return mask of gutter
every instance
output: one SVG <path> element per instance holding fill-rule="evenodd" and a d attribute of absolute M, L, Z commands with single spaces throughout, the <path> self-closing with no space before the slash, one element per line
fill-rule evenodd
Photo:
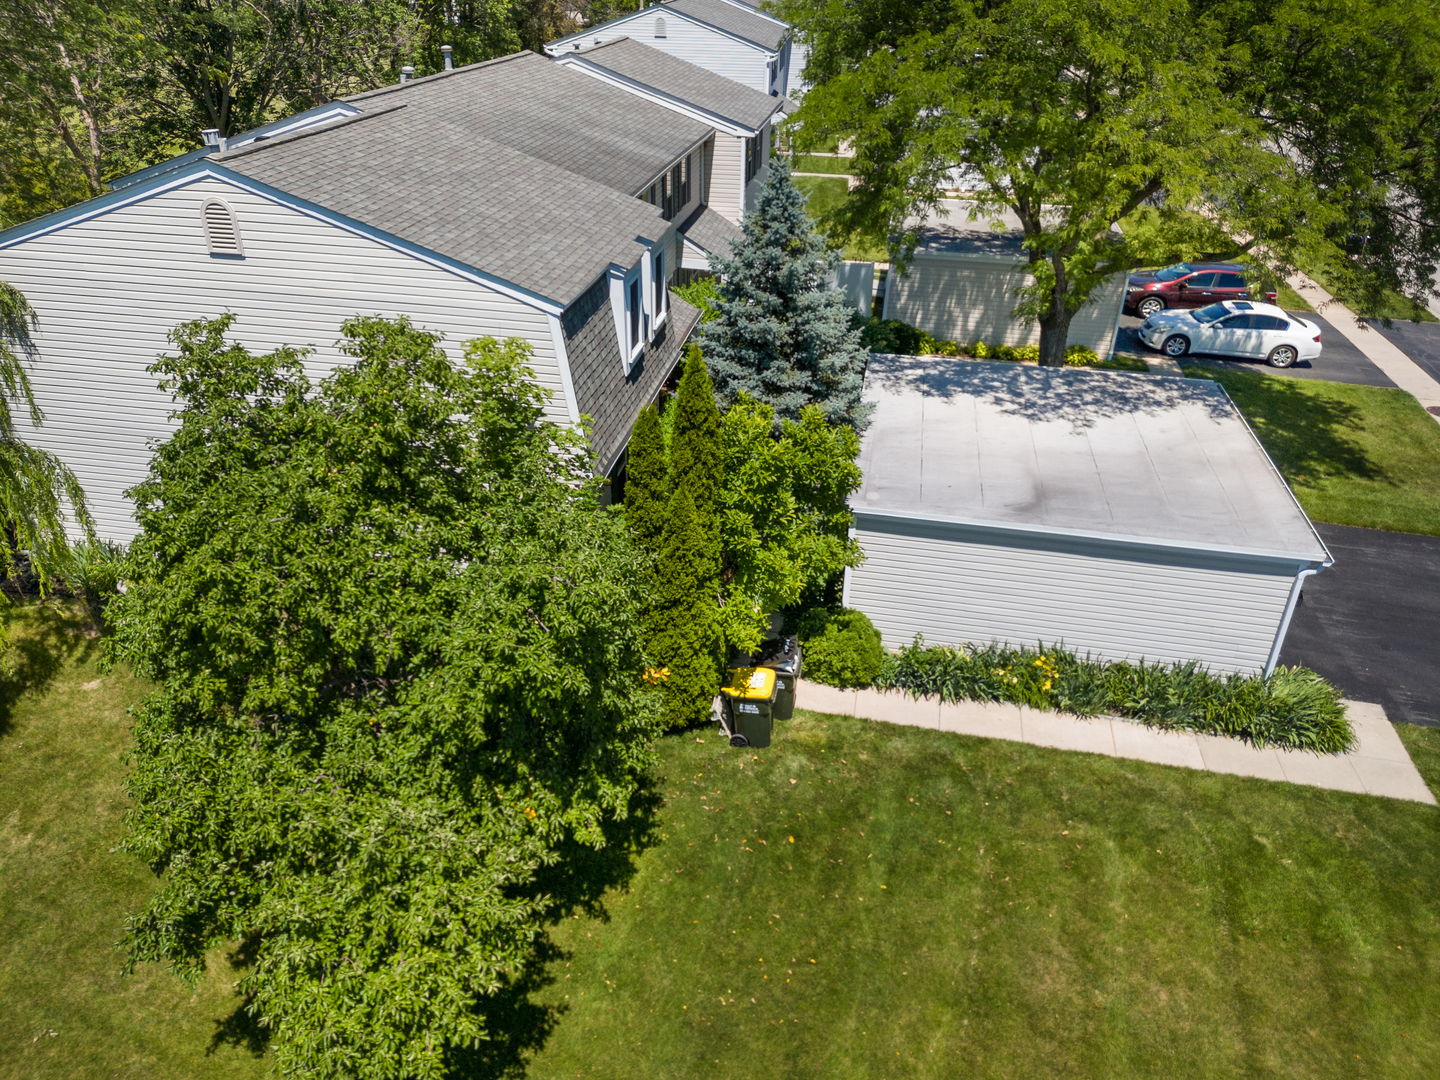
<path fill-rule="evenodd" d="M 1263 671 L 1264 677 L 1268 679 L 1274 671 L 1296 607 L 1301 596 L 1304 579 L 1317 574 L 1333 565 L 1333 558 L 1328 558 L 1318 566 L 1312 566 L 1300 571 L 1292 584 L 1283 615 Z"/>

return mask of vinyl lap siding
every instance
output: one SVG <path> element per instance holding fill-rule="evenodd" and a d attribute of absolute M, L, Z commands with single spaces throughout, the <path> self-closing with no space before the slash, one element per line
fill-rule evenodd
<path fill-rule="evenodd" d="M 521 337 L 531 342 L 537 382 L 553 392 L 547 409 L 555 422 L 569 421 L 554 348 L 546 316 L 520 302 L 382 245 L 216 180 L 205 179 L 0 251 L 0 276 L 23 291 L 41 318 L 32 380 L 46 423 L 33 432 L 26 417 L 15 415 L 24 438 L 59 455 L 81 479 L 102 536 L 126 541 L 135 533 L 130 504 L 121 493 L 146 475 L 150 441 L 169 437 L 173 404 L 145 370 L 159 354 L 173 350 L 166 333 L 183 321 L 235 312 L 232 338 L 258 354 L 286 345 L 315 349 L 305 362 L 308 376 L 318 380 L 349 360 L 335 348 L 342 320 L 357 315 L 408 315 L 416 326 L 444 333 L 446 351 L 457 360 L 464 341 L 478 336 Z M 210 197 L 222 198 L 233 208 L 244 243 L 244 259 L 211 257 L 206 249 L 199 208 Z"/>
<path fill-rule="evenodd" d="M 626 37 L 765 93 L 769 92 L 767 68 L 768 52 L 687 20 L 675 12 L 660 7 L 644 11 L 634 18 L 614 21 L 574 39 L 584 49 Z M 666 25 L 666 38 L 654 37 L 656 17 L 663 17 Z"/>
<path fill-rule="evenodd" d="M 1254 672 L 1264 667 L 1298 567 L 1206 564 L 1203 556 L 1180 553 L 1169 559 L 1126 554 L 1118 544 L 1110 557 L 1081 542 L 1068 552 L 1060 541 L 1019 547 L 975 529 L 963 535 L 943 527 L 865 519 L 861 511 L 856 535 L 866 555 L 865 563 L 847 573 L 846 603 L 869 615 L 889 648 L 899 648 L 921 633 L 929 644 L 1008 642 L 1015 645 L 1062 643 L 1081 652 L 1112 660 L 1141 658 L 1174 663 L 1198 660 L 1217 670 Z"/>
<path fill-rule="evenodd" d="M 739 224 L 743 216 L 744 160 L 744 138 L 717 132 L 714 139 L 714 150 L 709 189 L 709 206 L 729 220 Z"/>
<path fill-rule="evenodd" d="M 967 343 L 978 341 L 1015 346 L 1039 341 L 1039 323 L 1013 320 L 1009 317 L 1017 302 L 1015 290 L 1030 282 L 1030 275 L 1005 263 L 921 253 L 905 275 L 892 275 L 887 284 L 885 316 L 914 325 L 938 338 Z M 1117 275 L 1096 289 L 1096 300 L 1082 308 L 1073 318 L 1066 345 L 1085 344 L 1104 358 L 1111 351 L 1123 296 L 1125 275 Z"/>

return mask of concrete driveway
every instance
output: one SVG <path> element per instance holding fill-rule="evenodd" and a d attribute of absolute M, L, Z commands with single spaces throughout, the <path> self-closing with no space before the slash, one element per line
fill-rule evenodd
<path fill-rule="evenodd" d="M 1197 354 L 1182 359 L 1182 366 L 1197 365 L 1227 370 L 1257 372 L 1272 375 L 1389 387 L 1396 385 L 1382 371 L 1321 316 L 1308 312 L 1296 312 L 1296 316 L 1320 325 L 1322 336 L 1322 353 L 1317 361 L 1302 361 L 1288 369 L 1274 369 L 1259 360 L 1250 361 Z M 1143 320 L 1136 317 L 1121 315 L 1114 351 L 1151 359 L 1159 355 L 1143 346 L 1135 332 Z"/>
<path fill-rule="evenodd" d="M 1390 720 L 1440 727 L 1440 538 L 1316 523 L 1316 527 L 1334 557 L 1335 565 L 1307 581 L 1279 661 L 1284 664 L 1311 667 L 1340 688 L 1346 698 L 1382 704 Z"/>

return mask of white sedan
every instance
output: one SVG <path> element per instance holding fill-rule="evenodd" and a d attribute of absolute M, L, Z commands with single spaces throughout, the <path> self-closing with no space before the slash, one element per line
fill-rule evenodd
<path fill-rule="evenodd" d="M 1321 332 L 1319 327 L 1272 305 L 1247 301 L 1226 301 L 1193 310 L 1168 309 L 1147 317 L 1137 333 L 1146 346 L 1176 358 L 1191 352 L 1260 359 L 1277 368 L 1288 368 L 1300 360 L 1314 360 L 1321 354 Z"/>

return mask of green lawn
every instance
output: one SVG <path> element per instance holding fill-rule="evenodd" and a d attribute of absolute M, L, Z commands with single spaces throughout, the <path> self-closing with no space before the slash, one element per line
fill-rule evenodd
<path fill-rule="evenodd" d="M 112 945 L 122 936 L 124 915 L 143 904 L 154 883 L 146 867 L 110 850 L 122 835 L 121 755 L 129 743 L 128 707 L 141 695 L 136 680 L 115 672 L 101 677 L 95 666 L 97 642 L 82 633 L 86 621 L 65 607 L 7 609 L 19 661 L 0 683 L 0 942 L 0 1076 L 9 1080 L 219 1078 L 263 1076 L 268 1064 L 246 1049 L 251 1031 L 233 1017 L 239 1002 L 230 987 L 237 977 L 221 952 L 195 993 L 161 967 L 147 966 L 126 980 L 118 976 L 124 956 Z"/>
<path fill-rule="evenodd" d="M 806 196 L 809 210 L 813 216 L 818 217 L 843 203 L 849 196 L 847 181 L 843 178 L 797 177 L 794 181 L 797 188 Z M 851 240 L 843 249 L 842 257 L 848 260 L 884 262 L 889 259 L 884 236 L 875 235 Z"/>
<path fill-rule="evenodd" d="M 854 158 L 814 155 L 798 155 L 792 167 L 793 171 L 810 173 L 849 174 L 853 168 Z"/>
<path fill-rule="evenodd" d="M 1249 420 L 1309 516 L 1325 522 L 1440 536 L 1440 428 L 1411 395 L 1401 390 L 1211 369 L 1187 364 L 1188 375 L 1220 381 Z"/>
<path fill-rule="evenodd" d="M 491 1007 L 496 1039 L 466 1061 L 458 1077 L 1038 1077 L 1418 1077 L 1440 1072 L 1440 810 L 1429 807 L 801 712 L 768 751 L 731 751 L 707 731 L 663 738 L 654 786 L 605 851 L 573 850 L 542 884 L 557 902 L 534 964 Z M 110 849 L 121 834 L 120 754 L 129 737 L 125 710 L 141 689 L 124 675 L 96 675 L 92 643 L 52 613 L 48 640 L 32 634 L 0 728 L 0 819 L 5 821 L 0 973 L 0 1077 L 258 1077 L 271 1063 L 234 1015 L 233 970 L 221 955 L 196 995 L 158 968 L 120 981 L 114 940 L 151 885 L 147 871 Z M 1401 729 L 1431 785 L 1440 784 L 1440 730 Z M 32 629 L 43 621 L 32 607 L 19 615 Z"/>

